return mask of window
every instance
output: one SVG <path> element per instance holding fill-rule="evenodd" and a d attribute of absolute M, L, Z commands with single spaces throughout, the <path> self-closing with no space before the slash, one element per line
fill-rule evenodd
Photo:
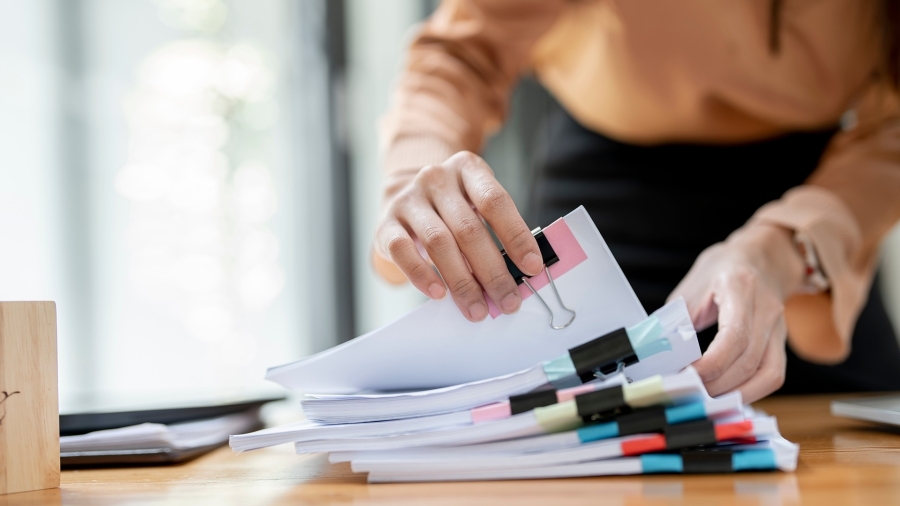
<path fill-rule="evenodd" d="M 181 388 L 247 388 L 260 385 L 266 367 L 300 358 L 389 322 L 424 300 L 412 287 L 387 287 L 370 269 L 370 242 L 378 211 L 380 173 L 375 125 L 389 104 L 389 92 L 412 30 L 435 5 L 433 0 L 21 0 L 3 3 L 0 31 L 0 300 L 57 300 L 61 390 L 65 396 L 107 389 L 141 391 Z M 489 144 L 485 155 L 515 199 L 522 201 L 535 127 L 549 100 L 537 84 L 528 81 L 514 96 L 510 124 Z M 897 233 L 888 245 L 883 280 L 894 315 L 900 315 L 900 275 Z"/>

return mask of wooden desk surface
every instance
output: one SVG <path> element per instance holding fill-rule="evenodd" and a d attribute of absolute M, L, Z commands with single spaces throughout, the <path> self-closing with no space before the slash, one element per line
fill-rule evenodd
<path fill-rule="evenodd" d="M 351 474 L 348 464 L 330 465 L 323 456 L 295 456 L 290 445 L 238 455 L 225 448 L 186 464 L 167 467 L 63 471 L 61 489 L 0 496 L 0 505 L 164 504 L 219 505 L 358 504 L 362 505 L 411 504 L 501 504 L 555 506 L 564 504 L 619 505 L 663 504 L 820 505 L 858 505 L 900 504 L 900 431 L 876 428 L 868 424 L 835 418 L 828 413 L 831 396 L 769 398 L 756 406 L 778 417 L 783 436 L 801 445 L 799 467 L 795 473 L 746 473 L 727 475 L 669 475 L 496 482 L 367 485 L 362 475 Z"/>

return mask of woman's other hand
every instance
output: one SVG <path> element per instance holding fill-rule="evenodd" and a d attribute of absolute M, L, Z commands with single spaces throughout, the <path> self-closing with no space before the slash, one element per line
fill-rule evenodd
<path fill-rule="evenodd" d="M 480 157 L 469 152 L 458 152 L 441 164 L 425 167 L 420 170 L 393 174 L 387 179 L 384 210 L 376 230 L 374 247 L 375 267 L 388 281 L 402 281 L 397 269 L 421 292 L 434 299 L 444 298 L 447 289 L 466 318 L 474 322 L 487 318 L 488 308 L 485 293 L 502 312 L 509 314 L 517 312 L 522 302 L 516 282 L 509 273 L 502 257 L 482 219 L 490 226 L 515 264 L 527 275 L 539 274 L 543 266 L 538 245 L 509 195 L 495 178 L 491 169 Z"/>
<path fill-rule="evenodd" d="M 712 396 L 735 390 L 741 391 L 745 402 L 753 402 L 777 390 L 784 382 L 786 363 L 786 328 L 783 302 L 800 287 L 804 277 L 805 265 L 793 242 L 791 230 L 767 224 L 754 224 L 736 231 L 724 242 L 711 246 L 700 255 L 687 275 L 671 294 L 670 299 L 679 296 L 684 297 L 697 330 L 708 328 L 718 320 L 718 332 L 705 354 L 694 364 Z"/>

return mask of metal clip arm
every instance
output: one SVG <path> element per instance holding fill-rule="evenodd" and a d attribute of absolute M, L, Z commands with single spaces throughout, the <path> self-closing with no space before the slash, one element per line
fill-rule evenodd
<path fill-rule="evenodd" d="M 560 330 L 569 326 L 574 320 L 576 316 L 576 312 L 564 304 L 550 272 L 549 268 L 545 266 L 543 270 L 546 272 L 550 285 L 561 307 L 572 315 L 567 322 L 559 326 L 554 325 L 555 314 L 547 303 L 528 281 L 526 277 L 521 278 L 522 281 L 543 304 L 550 314 L 550 327 L 556 330 Z"/>

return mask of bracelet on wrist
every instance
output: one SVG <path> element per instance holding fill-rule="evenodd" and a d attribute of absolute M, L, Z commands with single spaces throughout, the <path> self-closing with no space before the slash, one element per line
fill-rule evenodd
<path fill-rule="evenodd" d="M 827 291 L 830 287 L 830 283 L 825 273 L 822 268 L 814 245 L 808 237 L 800 232 L 795 232 L 793 241 L 803 260 L 805 266 L 804 279 L 799 292 L 810 294 L 821 293 Z"/>

